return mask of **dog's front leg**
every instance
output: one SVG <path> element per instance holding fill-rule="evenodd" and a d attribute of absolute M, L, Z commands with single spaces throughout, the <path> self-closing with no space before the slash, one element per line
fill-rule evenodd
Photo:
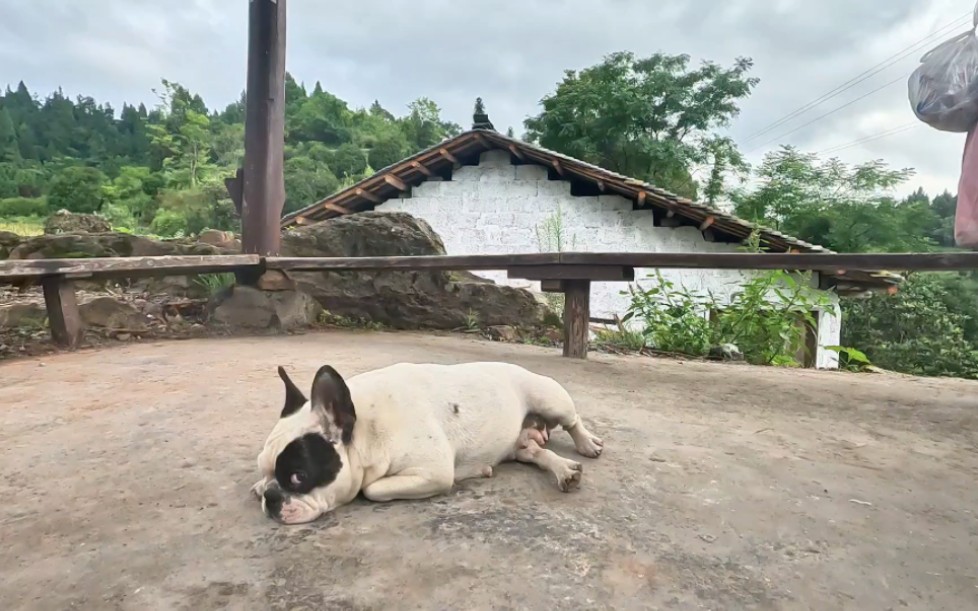
<path fill-rule="evenodd" d="M 363 489 L 364 496 L 370 500 L 380 502 L 385 502 L 395 500 L 413 500 L 422 499 L 449 492 L 452 487 L 454 478 L 452 471 L 438 470 L 418 467 L 405 469 L 396 474 L 382 478 L 370 484 Z"/>

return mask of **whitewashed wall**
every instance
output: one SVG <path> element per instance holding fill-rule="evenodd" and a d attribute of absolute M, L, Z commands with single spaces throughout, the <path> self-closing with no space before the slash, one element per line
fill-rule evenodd
<path fill-rule="evenodd" d="M 483 254 L 536 253 L 542 251 L 537 229 L 559 211 L 564 227 L 564 250 L 619 252 L 737 252 L 736 245 L 707 242 L 696 228 L 688 227 L 674 228 L 654 227 L 651 210 L 633 210 L 631 201 L 617 195 L 571 196 L 569 182 L 548 180 L 546 168 L 532 165 L 511 165 L 508 152 L 490 151 L 483 154 L 479 166 L 465 166 L 456 170 L 451 181 L 432 180 L 415 187 L 410 198 L 391 200 L 380 206 L 380 210 L 402 210 L 427 221 L 441 237 L 449 254 Z M 721 300 L 735 290 L 750 271 L 724 270 L 662 270 L 663 276 L 676 284 L 697 291 L 712 290 Z M 591 303 L 592 316 L 609 318 L 625 313 L 629 300 L 628 296 L 619 294 L 628 287 L 626 283 L 596 282 L 592 284 Z M 834 308 L 820 314 L 816 367 L 835 369 L 838 365 L 837 355 L 820 347 L 838 344 L 840 335 L 839 311 L 833 296 Z M 478 272 L 499 283 L 539 290 L 539 282 L 507 279 L 505 272 Z M 636 282 L 641 285 L 654 270 L 636 268 Z"/>

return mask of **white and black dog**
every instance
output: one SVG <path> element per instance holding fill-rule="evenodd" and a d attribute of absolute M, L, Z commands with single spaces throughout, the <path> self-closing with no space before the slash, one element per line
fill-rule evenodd
<path fill-rule="evenodd" d="M 287 525 L 309 522 L 355 498 L 361 492 L 370 500 L 384 502 L 399 499 L 423 499 L 450 491 L 454 483 L 468 478 L 491 477 L 494 465 L 513 460 L 535 464 L 553 474 L 560 490 L 569 491 L 580 484 L 582 465 L 544 448 L 552 429 L 559 426 L 569 433 L 580 455 L 597 459 L 604 443 L 585 428 L 567 391 L 557 381 L 512 364 L 496 362 L 478 362 L 452 365 L 401 363 L 357 375 L 346 381 L 328 364 L 316 372 L 308 401 L 281 366 L 277 370 L 285 385 L 285 405 L 257 460 L 262 479 L 252 487 L 267 515 Z"/>

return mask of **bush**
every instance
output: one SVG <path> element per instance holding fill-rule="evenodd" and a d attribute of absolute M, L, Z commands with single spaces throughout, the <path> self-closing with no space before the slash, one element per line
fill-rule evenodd
<path fill-rule="evenodd" d="M 961 276 L 955 274 L 915 273 L 909 275 L 896 295 L 874 294 L 864 299 L 848 299 L 843 301 L 843 343 L 860 347 L 874 364 L 890 370 L 917 375 L 978 378 L 978 341 L 970 335 L 976 307 L 974 294 L 961 296 Z M 965 311 L 965 306 L 970 306 L 970 312 Z"/>
<path fill-rule="evenodd" d="M 0 217 L 42 217 L 47 215 L 49 210 L 48 203 L 46 198 L 33 198 L 15 197 L 6 199 L 0 200 Z"/>
<path fill-rule="evenodd" d="M 98 211 L 101 207 L 106 176 L 96 168 L 78 166 L 65 167 L 50 183 L 48 198 L 50 207 L 56 210 L 64 209 L 76 213 L 92 213 Z"/>
<path fill-rule="evenodd" d="M 748 362 L 759 364 L 798 365 L 794 357 L 804 345 L 805 327 L 816 325 L 812 312 L 832 305 L 827 296 L 810 288 L 785 271 L 772 271 L 748 280 L 724 303 L 710 293 L 704 294 L 677 287 L 656 271 L 656 284 L 646 289 L 630 286 L 628 292 L 632 301 L 622 321 L 639 320 L 647 344 L 661 351 L 682 353 L 694 356 L 706 356 L 711 347 L 731 343 L 739 347 Z"/>
<path fill-rule="evenodd" d="M 161 209 L 157 214 L 151 224 L 151 231 L 155 234 L 164 237 L 183 237 L 189 233 L 188 220 L 185 215 L 175 210 Z"/>

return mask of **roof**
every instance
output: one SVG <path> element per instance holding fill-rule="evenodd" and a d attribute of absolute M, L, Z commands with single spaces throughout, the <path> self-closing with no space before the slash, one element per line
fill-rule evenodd
<path fill-rule="evenodd" d="M 829 249 L 745 220 L 708 205 L 676 195 L 650 184 L 514 138 L 510 138 L 491 129 L 476 128 L 462 133 L 419 152 L 317 202 L 284 216 L 281 221 L 282 228 L 313 223 L 334 217 L 372 209 L 435 176 L 443 176 L 461 164 L 475 160 L 484 152 L 492 150 L 508 151 L 520 163 L 530 163 L 552 168 L 563 180 L 573 179 L 594 185 L 601 193 L 621 195 L 640 206 L 664 211 L 666 215 L 737 242 L 745 240 L 758 230 L 762 244 L 773 252 L 833 253 Z M 892 286 L 902 281 L 901 276 L 884 271 L 849 272 L 829 275 L 842 290 L 855 291 Z"/>

